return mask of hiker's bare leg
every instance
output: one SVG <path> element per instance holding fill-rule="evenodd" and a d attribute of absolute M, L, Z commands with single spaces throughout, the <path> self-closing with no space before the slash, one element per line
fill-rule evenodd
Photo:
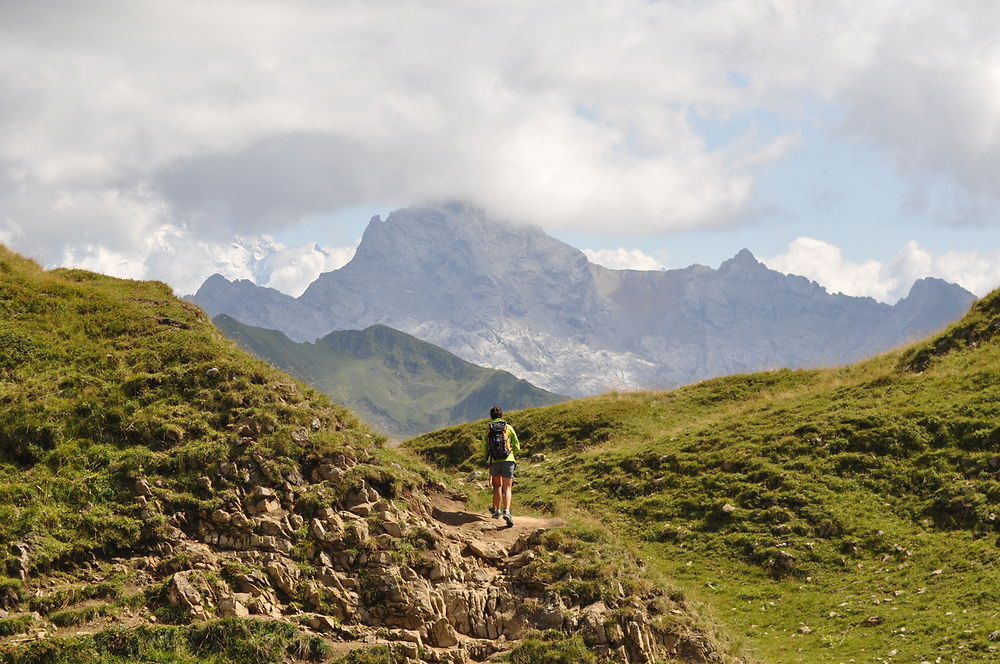
<path fill-rule="evenodd" d="M 501 489 L 502 491 L 503 509 L 509 512 L 512 498 L 512 492 L 513 478 L 501 478 L 502 485 Z M 495 505 L 498 499 L 494 497 Z M 495 487 L 495 497 L 497 493 Z"/>
<path fill-rule="evenodd" d="M 493 483 L 493 500 L 492 505 L 494 509 L 500 509 L 502 498 L 502 493 L 501 478 L 497 476 L 490 479 Z"/>

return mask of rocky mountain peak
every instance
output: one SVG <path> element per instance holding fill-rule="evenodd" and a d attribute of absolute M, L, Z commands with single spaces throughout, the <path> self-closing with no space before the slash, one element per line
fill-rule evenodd
<path fill-rule="evenodd" d="M 227 286 L 232 283 L 222 275 L 218 273 L 215 273 L 206 280 L 199 289 L 198 294 L 222 286 Z"/>
<path fill-rule="evenodd" d="M 758 261 L 754 255 L 747 249 L 743 247 L 734 257 L 723 262 L 717 271 L 721 274 L 733 274 L 737 275 L 755 272 L 766 271 L 768 268 Z"/>
<path fill-rule="evenodd" d="M 345 268 L 348 272 L 378 269 L 388 261 L 396 272 L 433 265 L 442 270 L 461 269 L 484 275 L 496 276 L 524 268 L 525 258 L 543 256 L 548 263 L 578 265 L 587 260 L 581 252 L 545 234 L 540 228 L 488 217 L 482 209 L 465 203 L 447 202 L 428 206 L 404 208 L 393 212 L 383 221 L 379 216 L 373 217 L 366 230 L 354 258 Z"/>
<path fill-rule="evenodd" d="M 363 328 L 381 323 L 428 341 L 478 365 L 506 370 L 550 391 L 578 396 L 616 389 L 669 387 L 719 375 L 777 367 L 802 367 L 848 363 L 939 329 L 962 315 L 974 297 L 958 287 L 928 281 L 915 285 L 912 296 L 894 307 L 866 298 L 833 295 L 807 279 L 770 270 L 745 248 L 714 270 L 703 267 L 664 271 L 608 270 L 591 264 L 582 252 L 544 233 L 540 228 L 492 218 L 480 208 L 457 201 L 395 210 L 385 220 L 374 216 L 351 263 L 319 277 L 292 306 L 262 291 L 254 312 L 240 302 L 246 295 L 234 287 L 226 309 L 222 293 L 204 305 L 213 314 L 225 312 L 250 325 L 281 330 L 297 341 L 310 341 L 336 330 Z"/>
<path fill-rule="evenodd" d="M 462 203 L 446 203 L 395 210 L 383 221 L 373 218 L 353 259 L 341 269 L 323 274 L 300 296 L 301 303 L 330 313 L 331 329 L 343 329 L 381 323 L 409 331 L 415 330 L 413 321 L 443 322 L 468 329 L 501 325 L 504 318 L 534 317 L 538 321 L 554 321 L 553 327 L 563 334 L 567 326 L 580 325 L 581 314 L 600 306 L 585 254 L 545 234 L 540 228 L 488 217 L 481 209 Z"/>
<path fill-rule="evenodd" d="M 925 277 L 915 281 L 910 290 L 906 299 L 913 301 L 924 301 L 938 297 L 952 295 L 960 295 L 967 292 L 959 286 L 935 277 Z"/>
<path fill-rule="evenodd" d="M 955 320 L 965 314 L 969 307 L 975 300 L 974 296 L 959 286 L 936 278 L 928 277 L 916 281 L 911 288 L 909 294 L 894 306 L 894 318 L 904 324 L 911 332 L 911 339 L 921 338 L 940 329 L 942 320 L 948 321 Z"/>

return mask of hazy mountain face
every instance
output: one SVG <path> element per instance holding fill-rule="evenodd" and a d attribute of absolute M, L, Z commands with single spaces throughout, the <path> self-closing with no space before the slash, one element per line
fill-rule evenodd
<path fill-rule="evenodd" d="M 701 266 L 665 271 L 611 270 L 589 263 L 584 254 L 537 229 L 488 219 L 482 211 L 462 204 L 396 210 L 385 220 L 373 218 L 352 261 L 340 269 L 322 274 L 298 299 L 244 281 L 230 282 L 218 276 L 208 279 L 193 299 L 211 314 L 226 313 L 250 325 L 280 330 L 298 341 L 313 340 L 335 330 L 386 324 L 442 347 L 471 362 L 508 371 L 552 391 L 576 396 L 617 389 L 675 386 L 713 376 L 782 367 L 824 366 L 847 363 L 926 335 L 963 315 L 975 297 L 960 287 L 934 279 L 917 281 L 909 296 L 892 307 L 870 299 L 830 294 L 813 281 L 768 270 L 745 249 L 715 270 Z"/>

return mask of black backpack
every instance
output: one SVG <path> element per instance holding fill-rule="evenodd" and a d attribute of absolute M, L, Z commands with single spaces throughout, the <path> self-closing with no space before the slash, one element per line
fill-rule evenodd
<path fill-rule="evenodd" d="M 506 422 L 502 421 L 489 422 L 488 447 L 491 459 L 495 461 L 504 460 L 511 454 L 511 450 L 509 442 L 509 435 Z"/>

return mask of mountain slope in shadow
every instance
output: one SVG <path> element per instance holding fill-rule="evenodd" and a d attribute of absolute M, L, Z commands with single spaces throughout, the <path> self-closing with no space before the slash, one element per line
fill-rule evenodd
<path fill-rule="evenodd" d="M 438 347 L 383 325 L 375 325 L 362 330 L 335 331 L 313 343 L 292 341 L 284 333 L 246 325 L 221 313 L 213 320 L 220 330 L 246 350 L 316 387 L 391 437 L 405 438 L 450 425 L 485 418 L 492 406 L 498 404 L 509 411 L 558 403 L 568 398 L 539 388 L 506 372 L 484 368 L 465 361 Z"/>

